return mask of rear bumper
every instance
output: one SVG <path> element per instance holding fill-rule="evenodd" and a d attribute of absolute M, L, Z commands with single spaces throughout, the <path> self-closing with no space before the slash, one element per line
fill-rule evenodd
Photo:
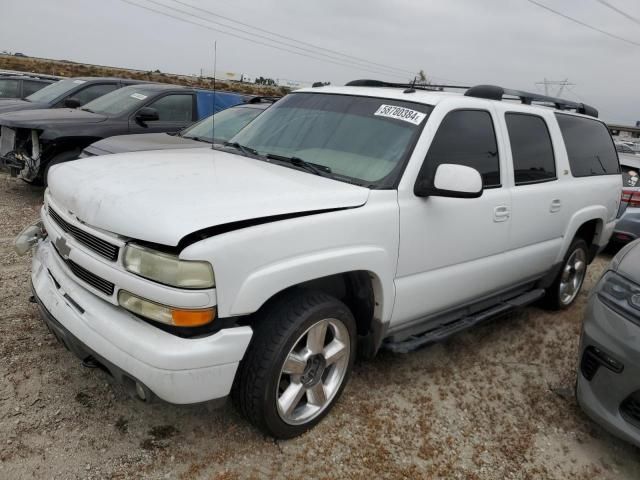
<path fill-rule="evenodd" d="M 169 403 L 182 404 L 195 403 L 223 398 L 229 394 L 239 362 L 242 358 L 252 336 L 251 327 L 240 327 L 224 329 L 210 336 L 191 339 L 180 338 L 159 329 L 115 306 L 97 297 L 80 286 L 62 270 L 48 241 L 42 241 L 34 252 L 31 279 L 34 293 L 48 328 L 75 354 L 83 360 L 93 357 L 117 380 L 135 387 L 136 382 L 142 386 L 146 394 L 150 393 Z"/>

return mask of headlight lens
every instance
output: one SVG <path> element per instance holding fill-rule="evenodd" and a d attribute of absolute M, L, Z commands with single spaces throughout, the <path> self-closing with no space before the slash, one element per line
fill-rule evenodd
<path fill-rule="evenodd" d="M 628 316 L 630 320 L 640 323 L 640 286 L 615 272 L 609 271 L 604 275 L 599 284 L 598 289 L 598 294 L 600 299 L 611 308 Z"/>
<path fill-rule="evenodd" d="M 42 221 L 38 221 L 22 230 L 14 240 L 14 248 L 17 254 L 21 256 L 25 255 L 38 241 L 46 236 L 46 232 L 43 225 Z"/>
<path fill-rule="evenodd" d="M 204 325 L 213 321 L 216 313 L 215 307 L 211 307 L 207 309 L 195 310 L 191 310 L 179 309 L 155 303 L 132 294 L 121 289 L 118 294 L 118 302 L 124 308 L 134 313 L 144 317 L 164 324 L 182 327 L 195 327 Z"/>
<path fill-rule="evenodd" d="M 215 286 L 215 281 L 213 269 L 210 263 L 202 261 L 194 261 L 180 260 L 177 256 L 157 251 L 137 245 L 127 245 L 124 252 L 124 265 L 127 270 L 142 277 L 167 285 L 188 289 L 200 289 L 211 288 Z"/>

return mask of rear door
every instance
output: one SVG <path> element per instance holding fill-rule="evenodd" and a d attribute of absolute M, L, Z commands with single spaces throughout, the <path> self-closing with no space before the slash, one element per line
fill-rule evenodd
<path fill-rule="evenodd" d="M 514 280 L 516 275 L 522 279 L 533 278 L 548 271 L 552 267 L 558 252 L 561 248 L 563 235 L 569 220 L 570 208 L 567 197 L 570 193 L 566 181 L 560 178 L 557 162 L 560 152 L 554 146 L 563 144 L 553 141 L 551 127 L 556 122 L 545 112 L 537 112 L 530 109 L 506 108 L 501 105 L 499 109 L 504 110 L 500 120 L 504 123 L 505 143 L 509 146 L 510 170 L 508 179 L 512 205 L 512 222 L 509 243 L 508 261 L 512 264 Z"/>

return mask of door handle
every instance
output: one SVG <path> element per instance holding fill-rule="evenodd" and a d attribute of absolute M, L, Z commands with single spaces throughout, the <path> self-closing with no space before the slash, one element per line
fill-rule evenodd
<path fill-rule="evenodd" d="M 494 222 L 503 222 L 509 219 L 510 215 L 510 211 L 509 207 L 505 206 L 498 206 L 494 208 Z"/>
<path fill-rule="evenodd" d="M 549 211 L 552 213 L 554 213 L 560 211 L 562 206 L 562 203 L 560 199 L 554 199 L 551 203 Z"/>

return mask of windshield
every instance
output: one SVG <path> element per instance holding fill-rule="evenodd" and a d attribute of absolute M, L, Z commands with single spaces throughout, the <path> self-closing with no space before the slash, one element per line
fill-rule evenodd
<path fill-rule="evenodd" d="M 0 97 L 5 97 L 16 98 L 20 96 L 19 80 L 15 79 L 0 79 Z"/>
<path fill-rule="evenodd" d="M 379 188 L 392 187 L 401 172 L 432 107 L 427 105 L 397 100 L 355 96 L 314 93 L 298 93 L 289 95 L 275 104 L 230 140 L 235 143 L 256 151 L 261 155 L 273 154 L 286 157 L 295 157 L 323 168 L 335 178 Z"/>
<path fill-rule="evenodd" d="M 27 100 L 33 102 L 51 103 L 60 96 L 87 82 L 85 80 L 75 79 L 65 79 L 49 85 L 25 98 Z"/>
<path fill-rule="evenodd" d="M 144 101 L 148 98 L 149 94 L 138 86 L 129 86 L 114 91 L 85 104 L 81 109 L 97 113 L 108 115 L 118 115 L 125 112 L 136 109 L 144 105 Z"/>
<path fill-rule="evenodd" d="M 223 143 L 230 139 L 255 118 L 265 110 L 261 108 L 257 108 L 238 106 L 229 108 L 206 118 L 183 131 L 181 135 L 185 138 L 195 138 L 212 143 Z M 213 118 L 215 116 L 215 137 L 214 139 Z"/>

